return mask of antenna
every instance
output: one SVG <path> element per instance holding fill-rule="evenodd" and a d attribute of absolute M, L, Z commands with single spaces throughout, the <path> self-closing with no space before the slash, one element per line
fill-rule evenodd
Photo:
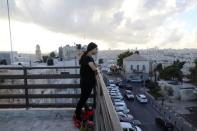
<path fill-rule="evenodd" d="M 9 0 L 7 0 L 7 9 L 8 15 L 9 29 L 9 35 L 10 39 L 11 53 L 11 64 L 13 61 L 13 54 L 12 41 L 12 36 L 11 29 L 10 16 L 10 11 L 9 4 Z"/>

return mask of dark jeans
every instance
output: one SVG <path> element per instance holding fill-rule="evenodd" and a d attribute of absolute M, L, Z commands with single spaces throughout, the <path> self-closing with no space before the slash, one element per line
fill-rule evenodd
<path fill-rule="evenodd" d="M 81 81 L 80 85 L 81 91 L 80 99 L 77 104 L 75 112 L 76 116 L 77 119 L 81 120 L 81 111 L 82 109 L 85 105 L 87 101 L 91 94 L 92 90 L 95 86 L 95 84 L 91 82 L 85 82 Z"/>

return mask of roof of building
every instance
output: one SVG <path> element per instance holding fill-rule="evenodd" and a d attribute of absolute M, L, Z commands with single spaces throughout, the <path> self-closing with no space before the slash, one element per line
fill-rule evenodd
<path fill-rule="evenodd" d="M 124 59 L 124 60 L 129 61 L 148 61 L 146 58 L 138 54 L 134 54 L 125 58 Z"/>

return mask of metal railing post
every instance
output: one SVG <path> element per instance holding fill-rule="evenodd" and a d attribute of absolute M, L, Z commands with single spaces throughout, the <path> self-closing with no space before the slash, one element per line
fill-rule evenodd
<path fill-rule="evenodd" d="M 28 90 L 27 83 L 28 85 L 27 78 L 27 68 L 24 67 L 23 72 L 24 70 L 24 79 L 25 93 L 25 101 L 26 109 L 30 108 L 29 107 L 29 99 Z"/>

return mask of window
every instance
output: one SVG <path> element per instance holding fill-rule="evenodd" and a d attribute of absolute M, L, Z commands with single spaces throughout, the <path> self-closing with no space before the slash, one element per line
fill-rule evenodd
<path fill-rule="evenodd" d="M 133 70 L 133 65 L 130 66 L 131 70 Z"/>
<path fill-rule="evenodd" d="M 139 65 L 137 65 L 137 71 L 139 71 Z"/>
<path fill-rule="evenodd" d="M 141 70 L 146 71 L 146 69 L 145 65 L 143 65 L 143 69 Z"/>

